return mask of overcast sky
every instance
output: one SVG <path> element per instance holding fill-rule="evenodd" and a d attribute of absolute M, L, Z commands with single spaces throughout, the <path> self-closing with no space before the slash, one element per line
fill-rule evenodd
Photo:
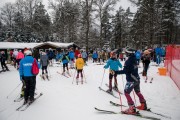
<path fill-rule="evenodd" d="M 119 2 L 116 6 L 116 9 L 120 8 L 118 7 L 121 6 L 125 9 L 128 9 L 126 8 L 130 7 L 132 12 L 135 12 L 136 11 L 136 7 L 133 7 L 129 1 L 127 0 L 121 0 L 120 3 Z M 10 2 L 15 3 L 16 0 L 0 0 L 0 7 L 2 7 L 5 3 Z M 48 4 L 48 0 L 42 0 L 44 5 L 46 6 L 47 9 Z"/>

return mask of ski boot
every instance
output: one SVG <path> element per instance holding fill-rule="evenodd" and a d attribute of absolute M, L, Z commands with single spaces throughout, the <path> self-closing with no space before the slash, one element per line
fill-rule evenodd
<path fill-rule="evenodd" d="M 114 86 L 113 89 L 118 92 L 118 90 L 117 86 Z"/>
<path fill-rule="evenodd" d="M 130 105 L 129 108 L 124 111 L 121 112 L 124 114 L 129 114 L 133 115 L 136 114 L 136 109 L 134 105 Z"/>
<path fill-rule="evenodd" d="M 142 102 L 144 103 L 140 103 L 142 104 L 136 107 L 136 108 L 140 110 L 147 110 L 147 106 L 146 102 Z"/>
<path fill-rule="evenodd" d="M 76 79 L 76 83 L 78 86 L 79 77 L 77 75 Z"/>
<path fill-rule="evenodd" d="M 106 92 L 110 94 L 113 94 L 112 89 L 108 89 Z"/>
<path fill-rule="evenodd" d="M 81 84 L 83 84 L 83 77 L 81 77 Z"/>

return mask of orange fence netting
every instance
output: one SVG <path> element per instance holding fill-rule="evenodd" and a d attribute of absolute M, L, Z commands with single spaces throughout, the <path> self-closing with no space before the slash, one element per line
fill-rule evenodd
<path fill-rule="evenodd" d="M 166 51 L 165 62 L 164 64 L 167 69 L 167 71 L 169 75 L 178 87 L 180 90 L 180 46 L 173 45 L 169 45 L 166 47 Z"/>

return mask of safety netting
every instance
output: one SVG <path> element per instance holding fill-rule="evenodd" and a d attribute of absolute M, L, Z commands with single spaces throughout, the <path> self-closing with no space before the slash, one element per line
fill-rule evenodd
<path fill-rule="evenodd" d="M 167 71 L 169 75 L 178 87 L 180 91 L 180 46 L 176 45 L 169 45 L 166 47 L 166 51 L 165 62 L 164 64 L 167 69 Z"/>

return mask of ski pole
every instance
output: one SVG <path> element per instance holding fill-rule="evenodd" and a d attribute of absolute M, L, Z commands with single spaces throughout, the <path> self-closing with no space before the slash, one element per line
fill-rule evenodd
<path fill-rule="evenodd" d="M 122 100 L 118 86 L 116 82 L 115 83 L 115 84 L 118 90 L 118 92 L 120 99 L 121 111 L 123 111 L 122 108 Z"/>
<path fill-rule="evenodd" d="M 73 84 L 76 72 L 76 70 L 75 70 L 72 83 Z"/>
<path fill-rule="evenodd" d="M 85 83 L 87 83 L 86 80 L 85 74 L 83 69 L 84 79 L 85 79 Z"/>
<path fill-rule="evenodd" d="M 49 66 L 48 65 L 48 69 L 50 77 L 51 77 L 51 75 Z"/>
<path fill-rule="evenodd" d="M 12 90 L 13 91 L 9 93 L 7 97 L 7 100 L 9 96 L 19 87 L 22 83 L 21 83 L 17 85 L 17 87 Z"/>
<path fill-rule="evenodd" d="M 105 69 L 104 70 L 103 75 L 100 87 L 102 87 L 103 79 L 104 79 Z"/>

